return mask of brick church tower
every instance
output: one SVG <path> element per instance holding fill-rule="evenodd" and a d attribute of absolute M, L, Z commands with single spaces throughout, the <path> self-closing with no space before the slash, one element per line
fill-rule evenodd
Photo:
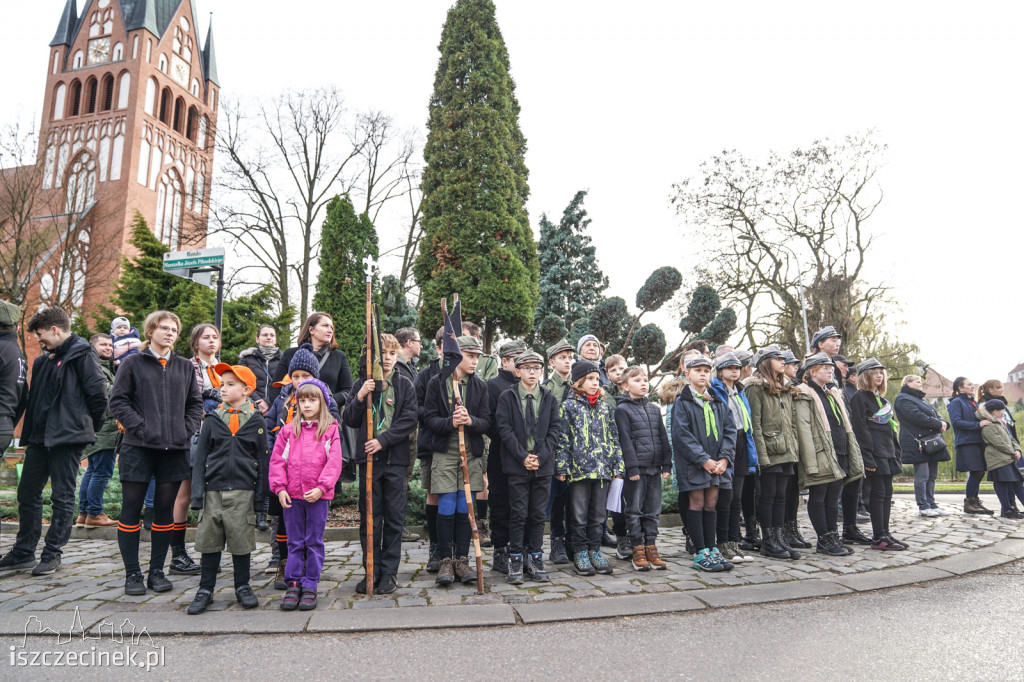
<path fill-rule="evenodd" d="M 65 217 L 74 237 L 55 247 L 66 253 L 46 255 L 64 260 L 61 268 L 44 268 L 39 277 L 38 300 L 88 310 L 106 302 L 121 253 L 129 251 L 130 225 L 137 210 L 169 251 L 205 246 L 219 89 L 211 25 L 201 49 L 194 2 L 190 0 L 86 0 L 80 16 L 77 0 L 67 0 L 50 47 L 40 135 L 39 162 L 42 192 L 54 215 Z M 63 287 L 69 291 L 56 298 L 52 292 Z M 29 305 L 25 311 L 30 315 L 37 306 Z"/>

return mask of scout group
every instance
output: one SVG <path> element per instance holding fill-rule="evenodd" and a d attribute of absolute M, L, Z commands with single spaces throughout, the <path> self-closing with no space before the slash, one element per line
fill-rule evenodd
<path fill-rule="evenodd" d="M 804 488 L 818 555 L 845 556 L 858 543 L 883 552 L 907 548 L 889 529 L 893 474 L 900 472 L 901 439 L 887 393 L 887 370 L 874 358 L 854 366 L 839 354 L 841 337 L 831 326 L 817 332 L 803 361 L 772 346 L 751 353 L 694 342 L 680 356 L 679 375 L 658 388 L 664 411 L 649 400 L 648 376 L 587 334 L 574 346 L 562 340 L 539 354 L 517 339 L 501 343 L 497 358 L 484 354 L 476 325 L 464 323 L 456 369 L 445 377 L 439 357 L 417 372 L 421 338 L 414 328 L 381 335 L 383 383 L 352 377 L 347 360 L 334 341 L 331 317 L 316 312 L 305 322 L 296 347 L 280 352 L 273 327 L 261 326 L 256 347 L 243 352 L 236 366 L 218 362 L 220 335 L 212 324 L 191 330 L 192 359 L 172 351 L 183 329 L 175 313 L 156 310 L 145 319 L 141 335 L 123 318 L 89 342 L 70 332 L 70 319 L 57 307 L 34 314 L 25 325 L 42 349 L 27 383 L 22 358 L 17 380 L 8 380 L 16 407 L 0 426 L 25 418 L 20 440 L 27 448 L 19 491 L 20 529 L 15 545 L 0 561 L 0 570 L 32 569 L 33 576 L 54 573 L 74 522 L 75 481 L 83 449 L 109 435 L 110 469 L 116 455 L 123 496 L 119 519 L 110 522 L 83 480 L 78 526 L 116 525 L 127 596 L 172 590 L 163 568 L 170 548 L 171 573 L 200 576 L 199 589 L 186 612 L 199 615 L 212 603 L 223 551 L 231 553 L 235 597 L 245 609 L 260 605 L 249 583 L 256 527 L 275 517 L 270 565 L 284 610 L 316 609 L 328 512 L 344 470 L 357 465 L 364 564 L 366 551 L 365 464 L 372 459 L 374 593 L 396 591 L 410 480 L 418 460 L 429 540 L 428 570 L 440 586 L 476 582 L 458 433 L 464 434 L 474 508 L 486 546 L 492 547 L 491 568 L 513 584 L 548 581 L 545 563 L 568 564 L 580 575 L 614 572 L 603 546 L 634 571 L 665 570 L 657 545 L 664 479 L 673 479 L 694 570 L 720 572 L 760 555 L 780 560 L 798 559 L 806 543 L 797 527 L 798 494 Z M 40 561 L 34 559 L 41 532 L 41 492 L 49 479 L 54 510 Z M 910 419 L 924 443 L 948 424 L 926 413 Z M 194 546 L 201 559 L 195 565 L 184 546 L 188 508 L 200 510 Z M 0 344 L 21 322 L 21 311 L 4 302 L 0 323 Z M 995 442 L 1019 459 L 1019 447 L 993 431 L 984 437 L 984 457 Z M 139 553 L 141 525 L 151 528 L 150 561 L 143 574 Z M 987 404 L 981 428 L 1000 422 L 1002 405 Z M 922 515 L 948 514 L 925 496 Z M 871 536 L 860 532 L 858 521 L 870 520 Z M 543 546 L 546 521 L 551 525 L 547 556 Z"/>

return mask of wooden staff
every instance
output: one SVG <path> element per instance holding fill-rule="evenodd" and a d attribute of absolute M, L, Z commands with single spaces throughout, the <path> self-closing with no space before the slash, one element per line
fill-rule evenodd
<path fill-rule="evenodd" d="M 484 594 L 484 584 L 482 554 L 478 529 L 475 517 L 475 513 L 468 468 L 468 460 L 465 442 L 464 426 L 459 425 L 458 432 L 460 456 L 464 485 L 464 490 L 467 506 L 468 519 L 471 527 L 476 560 L 477 578 L 477 594 Z M 457 375 L 453 380 L 453 393 L 456 406 L 463 405 L 458 379 Z M 453 303 L 458 303 L 458 293 L 453 296 Z"/>
<path fill-rule="evenodd" d="M 373 455 L 366 455 L 365 483 L 366 487 L 366 547 L 365 552 L 366 574 L 366 597 L 373 597 L 374 581 L 374 549 L 373 514 Z M 366 269 L 366 381 L 372 381 L 372 340 L 371 285 L 372 261 L 367 257 L 364 261 Z M 374 426 L 372 406 L 373 400 L 373 393 L 368 395 L 366 411 L 367 435 L 367 443 L 374 438 Z"/>

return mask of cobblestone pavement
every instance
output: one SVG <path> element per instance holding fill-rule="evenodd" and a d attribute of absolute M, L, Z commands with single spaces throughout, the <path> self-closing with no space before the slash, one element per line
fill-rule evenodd
<path fill-rule="evenodd" d="M 664 530 L 658 543 L 669 570 L 635 572 L 628 562 L 609 557 L 615 573 L 584 578 L 573 573 L 571 565 L 555 566 L 547 562 L 552 582 L 507 585 L 502 574 L 490 570 L 490 550 L 484 550 L 486 594 L 476 595 L 475 585 L 435 586 L 434 576 L 423 570 L 427 555 L 426 543 L 405 543 L 398 578 L 399 589 L 394 594 L 369 598 L 355 594 L 355 586 L 363 573 L 358 542 L 328 542 L 320 592 L 321 609 L 404 608 L 467 604 L 520 604 L 564 600 L 597 599 L 633 593 L 691 592 L 716 587 L 784 582 L 865 572 L 913 564 L 958 554 L 998 542 L 1020 529 L 1020 523 L 995 516 L 964 516 L 952 505 L 942 505 L 955 515 L 936 518 L 921 517 L 911 500 L 896 499 L 892 520 L 894 535 L 911 545 L 906 552 L 880 552 L 856 545 L 854 554 L 844 557 L 829 557 L 802 550 L 801 560 L 782 561 L 756 556 L 755 561 L 738 564 L 731 572 L 712 574 L 694 571 L 679 528 Z M 28 571 L 0 573 L 0 612 L 65 610 L 146 611 L 183 611 L 198 587 L 198 577 L 167 576 L 175 583 L 172 591 L 132 597 L 123 595 L 123 569 L 115 542 L 107 540 L 71 540 L 65 548 L 62 569 L 51 576 L 31 577 Z M 253 556 L 253 587 L 261 602 L 260 609 L 277 609 L 283 592 L 273 589 L 272 575 L 262 573 L 271 553 L 263 542 Z M 225 555 L 212 610 L 241 610 L 233 594 L 230 556 Z M 800 531 L 811 542 L 814 535 L 803 511 Z M 149 546 L 143 542 L 141 550 L 142 564 L 146 564 Z"/>

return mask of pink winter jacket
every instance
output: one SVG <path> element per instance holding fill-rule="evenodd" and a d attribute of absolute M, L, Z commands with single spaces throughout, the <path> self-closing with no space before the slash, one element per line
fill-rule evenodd
<path fill-rule="evenodd" d="M 296 437 L 292 425 L 288 424 L 279 431 L 269 465 L 269 486 L 274 495 L 285 489 L 292 499 L 301 499 L 305 492 L 318 486 L 323 492 L 322 499 L 329 500 L 333 498 L 336 483 L 340 476 L 343 462 L 338 423 L 333 422 L 318 443 L 316 436 L 316 426 L 302 425 L 300 435 Z"/>

